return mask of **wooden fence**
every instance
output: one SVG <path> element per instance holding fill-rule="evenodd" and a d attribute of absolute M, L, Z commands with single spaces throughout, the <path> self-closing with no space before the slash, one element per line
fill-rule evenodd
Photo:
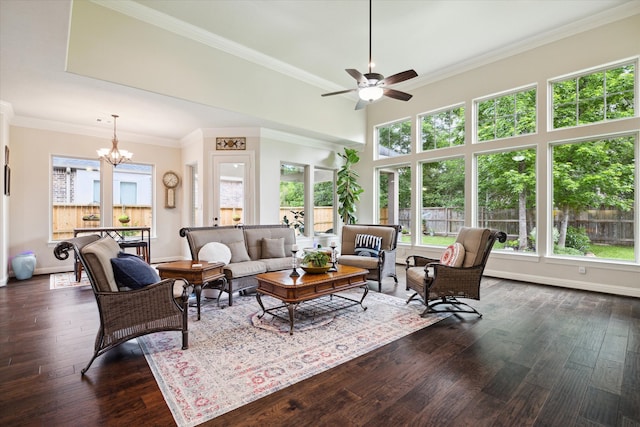
<path fill-rule="evenodd" d="M 578 228 L 584 228 L 592 243 L 624 245 L 634 245 L 634 211 L 623 212 L 618 210 L 590 209 L 570 216 L 569 225 Z M 423 208 L 422 215 L 422 230 L 423 234 L 448 235 L 455 235 L 464 223 L 464 212 L 451 208 L 437 207 Z M 479 223 L 483 226 L 505 231 L 510 238 L 517 238 L 519 228 L 518 213 L 516 209 L 489 210 L 481 209 L 479 219 Z M 399 209 L 399 224 L 410 229 L 412 224 L 411 209 Z M 554 218 L 554 226 L 558 226 L 560 222 L 560 216 L 557 212 Z M 527 226 L 528 233 L 535 227 L 535 223 L 529 222 Z M 535 212 L 527 213 L 527 218 L 534 218 Z"/>
<path fill-rule="evenodd" d="M 52 226 L 53 234 L 52 238 L 55 240 L 61 240 L 73 237 L 73 232 L 74 228 L 83 228 L 100 227 L 99 206 L 91 205 L 63 204 L 53 205 Z M 117 220 L 122 214 L 122 205 L 114 205 L 113 210 L 113 216 L 111 224 L 114 226 L 152 226 L 152 208 L 149 206 L 125 206 L 125 211 L 131 220 L 126 224 L 122 224 Z"/>

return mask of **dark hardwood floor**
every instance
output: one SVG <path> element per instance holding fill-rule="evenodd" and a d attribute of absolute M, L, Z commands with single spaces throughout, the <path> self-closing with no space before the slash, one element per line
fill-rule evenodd
<path fill-rule="evenodd" d="M 640 426 L 640 299 L 635 299 L 503 280 L 482 290 L 482 300 L 473 303 L 485 315 L 481 320 L 472 315 L 454 316 L 340 366 L 212 420 L 208 425 L 386 426 Z M 79 373 L 90 358 L 99 318 L 91 290 L 49 290 L 49 275 L 22 281 L 11 280 L 0 292 L 0 426 L 27 425 L 66 426 L 122 425 L 175 425 L 137 342 L 131 341 L 97 359 L 84 378 Z M 403 277 L 397 287 L 390 278 L 385 281 L 384 292 L 406 297 Z"/>

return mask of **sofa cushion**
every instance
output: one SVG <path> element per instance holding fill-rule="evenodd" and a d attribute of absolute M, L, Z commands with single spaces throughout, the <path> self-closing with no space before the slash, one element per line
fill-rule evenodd
<path fill-rule="evenodd" d="M 141 258 L 135 255 L 120 252 L 117 257 L 110 259 L 113 270 L 116 283 L 120 287 L 126 287 L 132 289 L 140 289 L 148 285 L 159 282 L 160 278 L 157 272 Z"/>
<path fill-rule="evenodd" d="M 463 263 L 463 268 L 471 267 L 480 265 L 484 254 L 484 250 L 487 245 L 491 232 L 489 229 L 462 227 L 459 231 L 456 241 L 463 244 L 465 251 L 465 257 Z"/>
<path fill-rule="evenodd" d="M 120 248 L 117 242 L 109 236 L 105 236 L 99 240 L 88 244 L 81 249 L 81 253 L 94 278 L 94 284 L 99 292 L 115 292 L 119 291 L 117 284 L 115 280 L 112 266 L 111 259 L 117 256 L 120 251 Z"/>
<path fill-rule="evenodd" d="M 362 268 L 370 270 L 376 270 L 378 267 L 378 262 L 379 258 L 375 257 L 371 257 L 355 255 L 340 255 L 338 262 L 340 264 L 345 265 Z"/>
<path fill-rule="evenodd" d="M 269 257 L 262 255 L 262 243 L 264 238 L 275 239 L 280 238 L 284 238 L 284 250 L 285 256 L 289 256 L 291 253 L 291 246 L 296 243 L 294 229 L 286 227 L 260 226 L 247 226 L 243 229 L 247 250 L 251 260 L 257 260 Z"/>
<path fill-rule="evenodd" d="M 231 263 L 224 267 L 225 276 L 229 279 L 239 278 L 258 274 L 263 273 L 267 271 L 265 263 L 258 261 L 244 261 L 246 262 Z"/>
<path fill-rule="evenodd" d="M 280 237 L 281 238 L 262 238 L 262 248 L 261 258 L 285 258 L 284 238 Z"/>
<path fill-rule="evenodd" d="M 378 257 L 381 248 L 382 238 L 378 236 L 375 236 L 367 234 L 356 234 L 355 241 L 355 245 L 354 254 L 361 256 Z"/>
<path fill-rule="evenodd" d="M 440 263 L 447 266 L 456 267 L 462 267 L 465 255 L 465 251 L 464 246 L 460 243 L 456 242 L 446 248 L 442 255 L 440 259 Z"/>
<path fill-rule="evenodd" d="M 225 264 L 229 263 L 232 257 L 231 249 L 226 245 L 222 243 L 216 242 L 209 242 L 203 246 L 200 250 L 198 254 L 198 260 L 202 261 L 215 262 L 221 262 Z"/>
<path fill-rule="evenodd" d="M 342 254 L 355 254 L 355 239 L 357 234 L 365 234 L 382 237 L 381 250 L 388 251 L 395 249 L 396 230 L 392 226 L 376 225 L 363 225 L 352 224 L 348 225 L 344 225 L 342 229 L 341 244 L 341 250 Z"/>
<path fill-rule="evenodd" d="M 293 268 L 292 261 L 292 257 L 288 257 L 284 258 L 273 258 L 259 260 L 266 266 L 266 272 L 285 270 Z"/>
<path fill-rule="evenodd" d="M 246 249 L 245 243 L 242 239 L 242 241 L 231 242 L 227 244 L 231 252 L 231 263 L 237 263 L 241 262 L 250 261 L 250 259 Z"/>
<path fill-rule="evenodd" d="M 232 242 L 243 241 L 244 237 L 242 230 L 234 227 L 208 227 L 206 228 L 190 230 L 186 235 L 187 240 L 190 248 L 191 254 L 194 259 L 198 256 L 200 249 L 208 243 L 213 242 L 218 242 L 227 245 Z"/>

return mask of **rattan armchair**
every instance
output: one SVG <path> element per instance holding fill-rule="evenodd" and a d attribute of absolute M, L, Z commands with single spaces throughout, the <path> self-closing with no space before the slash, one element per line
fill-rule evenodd
<path fill-rule="evenodd" d="M 506 242 L 506 234 L 500 231 L 480 228 L 462 227 L 455 241 L 464 245 L 465 252 L 462 267 L 455 267 L 444 265 L 437 259 L 428 258 L 416 255 L 409 256 L 406 260 L 406 280 L 407 288 L 416 291 L 408 298 L 407 303 L 419 296 L 427 307 L 423 314 L 442 312 L 465 313 L 474 313 L 481 317 L 481 313 L 466 303 L 462 302 L 457 298 L 480 299 L 480 285 L 483 272 L 487 261 L 496 240 Z"/>
<path fill-rule="evenodd" d="M 127 341 L 140 336 L 161 331 L 180 331 L 182 335 L 182 349 L 188 349 L 187 307 L 188 295 L 188 283 L 167 279 L 136 290 L 126 290 L 119 288 L 115 281 L 110 259 L 116 257 L 120 249 L 117 242 L 108 236 L 87 235 L 71 239 L 58 243 L 54 249 L 54 255 L 61 260 L 68 260 L 71 250 L 78 257 L 90 281 L 96 300 L 100 316 L 100 327 L 96 337 L 93 356 L 87 365 L 81 372 L 83 376 L 96 358 L 107 351 Z"/>

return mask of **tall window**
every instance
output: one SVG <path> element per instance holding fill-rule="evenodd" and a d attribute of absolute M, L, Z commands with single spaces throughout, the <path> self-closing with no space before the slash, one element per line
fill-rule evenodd
<path fill-rule="evenodd" d="M 411 210 L 411 166 L 400 165 L 399 166 L 387 167 L 378 169 L 378 182 L 379 186 L 378 209 L 378 222 L 381 224 L 400 224 L 403 228 L 403 232 L 400 238 L 400 242 L 405 243 L 411 243 L 411 238 L 410 233 L 413 227 L 413 216 Z"/>
<path fill-rule="evenodd" d="M 96 227 L 100 225 L 100 165 L 99 161 L 76 158 L 53 156 L 52 161 L 52 239 L 57 240 L 73 237 L 74 228 Z"/>
<path fill-rule="evenodd" d="M 378 154 L 379 158 L 385 158 L 408 154 L 411 152 L 411 120 L 405 120 L 377 127 L 376 129 L 378 149 Z"/>
<path fill-rule="evenodd" d="M 421 163 L 422 182 L 421 197 L 422 202 L 421 211 L 421 239 L 416 243 L 440 245 L 447 245 L 453 243 L 460 227 L 464 225 L 465 206 L 464 202 L 465 194 L 465 175 L 464 158 L 453 159 Z"/>
<path fill-rule="evenodd" d="M 477 156 L 477 185 L 478 197 L 477 222 L 480 227 L 494 228 L 505 232 L 509 236 L 505 246 L 510 250 L 523 251 L 534 251 L 536 247 L 536 152 L 533 148 L 494 154 L 482 154 Z M 497 242 L 496 249 L 502 245 Z"/>
<path fill-rule="evenodd" d="M 552 147 L 553 167 L 553 215 L 554 225 L 553 234 L 554 254 L 560 255 L 589 256 L 634 261 L 634 230 L 639 217 L 634 211 L 636 194 L 635 161 L 634 151 L 637 137 L 631 136 L 593 139 L 579 142 L 559 144 Z"/>
<path fill-rule="evenodd" d="M 133 163 L 123 163 L 113 169 L 113 226 L 132 226 L 139 227 L 152 225 L 153 181 L 153 167 L 149 165 Z"/>
<path fill-rule="evenodd" d="M 536 131 L 536 88 L 532 88 L 480 101 L 477 102 L 476 114 L 477 128 L 477 141 L 481 142 L 533 133 Z"/>
<path fill-rule="evenodd" d="M 553 96 L 553 128 L 563 128 L 634 116 L 635 94 L 635 63 L 620 65 L 591 73 L 553 82 L 551 84 Z"/>
<path fill-rule="evenodd" d="M 288 164 L 283 163 L 280 167 L 280 213 L 283 223 L 287 224 L 295 229 L 297 234 L 305 234 L 304 222 L 305 190 L 305 167 L 300 165 Z"/>
<path fill-rule="evenodd" d="M 314 187 L 314 231 L 322 233 L 336 233 L 335 221 L 336 215 L 335 203 L 336 191 L 335 172 L 332 170 L 317 168 L 314 171 L 313 189 Z"/>
<path fill-rule="evenodd" d="M 445 110 L 438 112 L 419 116 L 419 120 L 421 132 L 422 151 L 444 148 L 455 146 L 464 145 L 465 141 L 465 111 L 464 106 L 459 106 L 454 108 Z"/>

